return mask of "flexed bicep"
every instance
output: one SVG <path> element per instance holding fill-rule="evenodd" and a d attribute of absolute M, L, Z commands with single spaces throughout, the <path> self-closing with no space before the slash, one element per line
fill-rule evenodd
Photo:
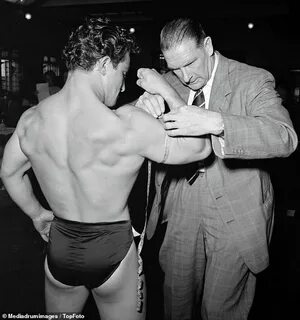
<path fill-rule="evenodd" d="M 170 164 L 183 164 L 204 159 L 211 153 L 211 148 L 210 139 L 206 137 L 169 137 L 164 129 L 163 125 L 160 120 L 156 119 L 145 113 L 141 113 L 135 120 L 136 124 L 135 133 L 138 143 L 141 156 L 145 157 L 156 162 Z"/>

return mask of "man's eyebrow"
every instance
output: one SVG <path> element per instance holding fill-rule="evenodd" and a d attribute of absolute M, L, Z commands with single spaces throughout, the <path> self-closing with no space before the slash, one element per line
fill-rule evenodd
<path fill-rule="evenodd" d="M 193 62 L 197 60 L 197 58 L 194 58 L 193 60 L 180 67 L 176 68 L 172 67 L 174 68 L 168 66 L 167 64 L 168 69 L 172 71 L 172 70 L 176 70 L 181 68 L 184 67 L 191 65 Z"/>

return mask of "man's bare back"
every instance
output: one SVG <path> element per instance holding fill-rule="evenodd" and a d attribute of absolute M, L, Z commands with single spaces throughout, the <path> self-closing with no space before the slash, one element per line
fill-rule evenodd
<path fill-rule="evenodd" d="M 55 215 L 65 219 L 87 222 L 116 221 L 128 219 L 127 199 L 144 159 L 133 151 L 133 146 L 129 140 L 129 127 L 123 115 L 121 120 L 117 114 L 107 109 L 99 100 L 92 105 L 71 105 L 65 98 L 65 91 L 61 93 L 48 99 L 37 108 L 33 108 L 27 111 L 22 118 L 20 144 L 23 151 L 28 157 L 42 189 Z"/>

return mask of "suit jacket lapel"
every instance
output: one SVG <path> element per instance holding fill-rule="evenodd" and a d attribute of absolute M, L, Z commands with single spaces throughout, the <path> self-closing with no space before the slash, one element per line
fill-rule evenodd
<path fill-rule="evenodd" d="M 229 80 L 229 60 L 223 56 L 219 52 L 219 60 L 213 83 L 211 92 L 209 105 L 208 109 L 213 111 L 222 112 L 227 112 L 229 105 L 228 101 L 226 97 L 231 93 L 231 90 Z"/>

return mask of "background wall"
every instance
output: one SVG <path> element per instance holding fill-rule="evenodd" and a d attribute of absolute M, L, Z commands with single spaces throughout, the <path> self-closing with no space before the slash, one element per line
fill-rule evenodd
<path fill-rule="evenodd" d="M 159 32 L 166 20 L 179 14 L 194 14 L 200 17 L 207 34 L 212 37 L 215 48 L 227 56 L 254 65 L 266 68 L 274 74 L 277 79 L 292 88 L 296 85 L 300 85 L 299 78 L 300 62 L 299 12 L 300 6 L 296 0 L 249 0 L 239 1 L 235 0 L 221 1 L 217 0 L 209 2 L 186 0 L 179 5 L 171 1 L 131 0 L 25 0 L 16 4 L 14 0 L 0 0 L 0 49 L 18 49 L 24 77 L 23 82 L 27 85 L 42 81 L 42 65 L 44 56 L 54 56 L 63 70 L 63 64 L 60 59 L 62 49 L 72 28 L 82 22 L 85 16 L 98 16 L 105 14 L 115 22 L 129 28 L 134 27 L 136 31 L 136 36 L 142 49 L 142 54 L 132 59 L 131 70 L 127 83 L 127 90 L 120 98 L 121 103 L 132 99 L 140 93 L 139 89 L 135 85 L 137 68 L 144 66 L 159 68 Z M 24 16 L 28 12 L 32 14 L 32 20 L 26 20 Z M 248 29 L 248 22 L 254 23 L 254 29 Z"/>

